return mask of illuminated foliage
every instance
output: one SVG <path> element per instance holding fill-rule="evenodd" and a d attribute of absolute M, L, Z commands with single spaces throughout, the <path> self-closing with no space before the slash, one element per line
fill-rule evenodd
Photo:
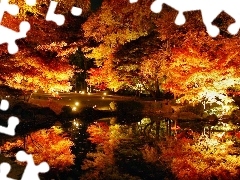
<path fill-rule="evenodd" d="M 117 47 L 126 43 L 127 42 L 134 40 L 141 36 L 147 35 L 149 30 L 151 27 L 150 14 L 152 14 L 150 9 L 151 1 L 149 0 L 146 1 L 142 0 L 137 3 L 130 4 L 128 0 L 122 0 L 118 1 L 110 0 L 104 0 L 100 9 L 95 13 L 93 13 L 83 25 L 84 35 L 87 38 L 92 39 L 101 44 L 96 47 L 86 47 L 82 49 L 86 52 L 88 52 L 86 55 L 87 57 L 96 59 L 97 66 L 100 66 L 105 58 L 114 53 Z"/>
<path fill-rule="evenodd" d="M 147 7 L 150 2 L 141 2 L 133 4 L 119 2 L 112 4 L 112 1 L 104 1 L 101 8 L 97 12 L 92 14 L 88 20 L 83 25 L 84 33 L 85 37 L 100 43 L 84 49 L 88 57 L 94 58 L 97 66 L 102 66 L 100 69 L 90 72 L 90 77 L 92 84 L 104 85 L 104 88 L 109 87 L 105 73 L 107 68 L 110 77 L 116 77 L 113 79 L 122 79 L 123 85 L 118 88 L 129 87 L 133 89 L 138 89 L 137 84 L 156 95 L 159 90 L 162 90 L 174 92 L 175 96 L 185 95 L 182 100 L 186 99 L 191 102 L 202 101 L 206 92 L 216 92 L 219 94 L 216 98 L 222 97 L 231 86 L 234 89 L 239 83 L 239 71 L 237 70 L 239 62 L 238 47 L 239 39 L 237 36 L 231 37 L 224 33 L 224 28 L 233 20 L 228 17 L 221 15 L 213 22 L 223 29 L 220 35 L 216 38 L 211 38 L 207 33 L 202 21 L 200 11 L 185 13 L 187 20 L 183 26 L 177 26 L 173 23 L 178 12 L 165 5 L 161 13 L 157 15 L 142 9 L 136 5 L 140 3 L 142 7 Z M 220 100 L 226 107 L 230 101 L 227 97 Z M 141 14 L 137 17 L 130 14 L 136 11 Z M 112 66 L 106 66 L 111 55 Z M 131 28 L 131 37 L 124 31 Z M 223 18 L 226 22 L 220 23 Z M 142 22 L 137 24 L 135 21 Z M 128 6 L 128 10 L 124 9 Z"/>
<path fill-rule="evenodd" d="M 89 140 L 93 143 L 97 144 L 97 152 L 93 153 L 88 153 L 86 158 L 82 166 L 82 170 L 90 170 L 84 177 L 83 179 L 104 179 L 111 176 L 108 172 L 110 169 L 112 176 L 115 172 L 119 177 L 119 173 L 115 168 L 114 170 L 115 164 L 114 151 L 118 146 L 120 142 L 120 140 L 126 138 L 126 134 L 121 129 L 120 125 L 110 125 L 110 127 L 107 123 L 103 122 L 99 122 L 93 124 L 88 127 L 87 131 L 90 135 Z"/>
<path fill-rule="evenodd" d="M 21 51 L 11 58 L 6 58 L 1 60 L 1 64 L 0 68 L 2 72 L 1 75 L 1 79 L 2 83 L 14 88 L 19 89 L 26 91 L 32 91 L 36 90 L 41 89 L 45 92 L 62 91 L 68 91 L 72 88 L 69 83 L 69 79 L 73 74 L 73 67 L 69 65 L 67 60 L 58 58 L 46 59 L 44 57 L 40 57 L 32 54 L 31 51 L 25 50 L 19 50 Z"/>
<path fill-rule="evenodd" d="M 114 91 L 117 91 L 123 87 L 126 82 L 125 78 L 120 75 L 113 67 L 113 63 L 111 58 L 110 58 L 104 62 L 103 66 L 97 68 L 93 68 L 88 71 L 89 75 L 90 75 L 89 79 L 85 80 L 87 81 L 89 85 L 92 85 L 99 89 L 104 90 L 107 88 L 108 88 Z"/>
<path fill-rule="evenodd" d="M 163 161 L 167 162 L 170 166 L 173 172 L 177 177 L 179 179 L 184 179 L 188 178 L 195 179 L 207 179 L 215 177 L 223 179 L 236 179 L 239 175 L 239 169 L 238 171 L 239 163 L 239 159 L 237 155 L 233 155 L 234 149 L 233 145 L 233 141 L 229 140 L 223 140 L 217 136 L 210 138 L 212 139 L 207 138 L 209 137 L 196 135 L 195 140 L 184 139 L 178 140 L 168 140 L 167 145 L 163 142 L 159 144 L 162 151 L 162 153 L 159 158 Z"/>
<path fill-rule="evenodd" d="M 0 68 L 2 72 L 0 77 L 1 83 L 17 89 L 21 89 L 25 91 L 29 91 L 38 90 L 40 87 L 44 92 L 63 91 L 69 91 L 71 88 L 69 80 L 73 75 L 76 67 L 69 65 L 69 56 L 75 53 L 81 43 L 82 35 L 80 27 L 81 24 L 90 11 L 90 1 L 59 1 L 56 11 L 56 13 L 65 14 L 65 23 L 62 27 L 55 24 L 57 23 L 46 21 L 45 19 L 50 1 L 43 0 L 37 1 L 36 6 L 30 6 L 26 5 L 24 0 L 16 1 L 14 0 L 10 2 L 19 5 L 20 12 L 16 18 L 6 13 L 5 13 L 1 24 L 16 31 L 19 31 L 19 25 L 22 20 L 26 20 L 30 23 L 31 27 L 30 31 L 27 33 L 27 37 L 16 41 L 19 47 L 19 52 L 11 56 L 8 55 L 6 44 L 0 46 L 0 54 L 2 62 Z M 83 11 L 83 15 L 75 18 L 70 12 L 72 6 L 82 7 Z"/>
<path fill-rule="evenodd" d="M 74 145 L 72 141 L 66 135 L 61 128 L 53 127 L 49 129 L 43 129 L 33 133 L 26 137 L 25 141 L 26 147 L 25 151 L 28 153 L 33 155 L 34 161 L 37 164 L 42 163 L 40 162 L 46 161 L 49 165 L 51 168 L 55 168 L 59 170 L 65 170 L 70 166 L 74 164 L 74 161 L 75 157 L 72 153 L 70 147 Z M 8 153 L 15 148 L 23 148 L 24 146 L 24 141 L 23 139 L 19 139 L 15 141 L 17 142 L 7 142 L 2 146 L 1 147 L 2 152 Z"/>

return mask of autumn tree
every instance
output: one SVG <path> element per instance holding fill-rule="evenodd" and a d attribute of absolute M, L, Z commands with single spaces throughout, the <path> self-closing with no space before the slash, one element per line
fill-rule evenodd
<path fill-rule="evenodd" d="M 162 92 L 161 84 L 165 78 L 165 73 L 164 69 L 166 69 L 166 64 L 169 56 L 164 46 L 165 42 L 158 38 L 159 34 L 157 32 L 153 32 L 146 36 L 141 37 L 136 40 L 127 43 L 119 48 L 118 52 L 115 53 L 115 62 L 114 66 L 118 73 L 123 75 L 127 79 L 126 84 L 129 87 L 133 89 L 139 90 L 138 86 L 142 86 L 142 90 L 146 90 L 146 91 L 150 92 L 153 97 L 159 97 L 161 90 Z"/>
<path fill-rule="evenodd" d="M 0 68 L 3 73 L 1 75 L 1 84 L 7 85 L 14 88 L 29 91 L 38 90 L 40 87 L 44 92 L 63 91 L 69 91 L 71 88 L 69 80 L 73 75 L 76 67 L 69 64 L 69 55 L 76 53 L 79 46 L 81 46 L 82 33 L 80 27 L 81 23 L 83 23 L 90 12 L 90 1 L 71 1 L 73 0 L 63 1 L 59 0 L 55 13 L 62 14 L 65 16 L 65 25 L 59 26 L 54 22 L 50 21 L 46 21 L 46 16 L 50 2 L 45 0 L 37 1 L 36 5 L 32 6 L 27 5 L 24 0 L 18 1 L 13 0 L 9 3 L 17 4 L 20 9 L 20 13 L 15 17 L 11 16 L 7 13 L 5 13 L 2 21 L 2 25 L 19 32 L 19 23 L 24 20 L 29 22 L 31 26 L 26 38 L 17 40 L 17 44 L 19 47 L 18 53 L 11 55 L 8 54 L 6 44 L 0 46 L 0 54 L 2 62 Z M 72 6 L 80 7 L 83 11 L 81 16 L 75 18 L 70 12 Z"/>
<path fill-rule="evenodd" d="M 176 33 L 165 35 L 169 38 L 170 60 L 168 64 L 168 74 L 166 74 L 166 79 L 162 85 L 162 89 L 169 89 L 174 92 L 176 96 L 181 95 L 183 100 L 187 100 L 191 102 L 202 101 L 211 103 L 216 103 L 222 106 L 223 112 L 225 114 L 229 114 L 235 107 L 229 104 L 234 101 L 227 96 L 227 89 L 233 89 L 239 85 L 239 78 L 237 67 L 239 52 L 238 54 L 239 49 L 237 45 L 239 38 L 238 36 L 231 36 L 224 31 L 231 22 L 231 19 L 222 13 L 214 22 L 222 28 L 220 35 L 216 38 L 212 38 L 208 35 L 198 12 L 191 12 L 186 14 L 187 20 L 186 24 L 178 28 L 174 28 Z M 162 30 L 157 28 L 159 32 Z M 224 21 L 224 23 L 220 23 Z M 161 27 L 159 23 L 159 27 Z"/>
<path fill-rule="evenodd" d="M 136 85 L 145 86 L 144 89 L 150 91 L 153 96 L 159 96 L 160 92 L 160 88 L 159 85 L 162 80 L 157 74 L 157 66 L 153 73 L 146 72 L 147 68 L 144 68 L 144 64 L 148 64 L 149 66 L 156 65 L 157 59 L 153 60 L 151 64 L 146 58 L 148 53 L 153 54 L 152 50 L 156 51 L 162 47 L 163 41 L 156 39 L 154 39 L 159 37 L 152 31 L 156 28 L 155 20 L 159 15 L 152 13 L 150 9 L 151 1 L 139 1 L 138 3 L 130 4 L 129 2 L 121 1 L 117 3 L 112 1 L 103 1 L 101 8 L 95 13 L 93 13 L 83 25 L 84 35 L 87 38 L 96 42 L 94 45 L 85 47 L 83 49 L 86 57 L 90 57 L 95 59 L 95 63 L 100 68 L 90 71 L 90 77 L 88 81 L 90 84 L 98 86 L 99 84 L 105 88 L 107 87 L 111 89 L 113 84 L 118 85 L 114 88 L 117 89 L 122 88 L 139 89 Z M 109 83 L 108 78 L 119 82 L 118 79 L 121 79 L 120 83 Z M 145 58 L 144 63 L 140 63 Z M 105 74 L 108 70 L 109 75 Z M 144 48 L 148 45 L 147 50 Z M 147 43 L 143 42 L 147 39 Z"/>
<path fill-rule="evenodd" d="M 115 1 L 111 0 L 104 0 L 99 10 L 89 16 L 88 20 L 83 24 L 84 36 L 89 39 L 99 43 L 98 45 L 94 46 L 87 46 L 81 49 L 85 52 L 87 57 L 94 58 L 96 61 L 97 66 L 99 66 L 110 56 L 114 53 L 117 47 L 137 38 L 141 36 L 145 36 L 152 27 L 151 21 L 150 21 L 152 13 L 150 9 L 151 2 L 150 0 L 144 1 L 142 0 L 137 3 L 130 4 L 128 0 Z"/>
<path fill-rule="evenodd" d="M 92 47 L 88 47 L 84 48 L 87 57 L 94 58 L 96 65 L 101 67 L 99 70 L 94 70 L 95 74 L 91 72 L 90 77 L 92 83 L 94 80 L 99 84 L 104 84 L 107 88 L 109 83 L 104 82 L 107 77 L 101 78 L 94 76 L 105 69 L 115 75 L 115 79 L 122 79 L 124 86 L 120 86 L 126 88 L 137 89 L 136 84 L 143 86 L 146 90 L 150 91 L 153 96 L 159 96 L 160 92 L 160 84 L 164 77 L 160 77 L 158 74 L 161 62 L 160 63 L 157 59 L 163 59 L 168 56 L 166 52 L 159 53 L 157 58 L 152 55 L 160 49 L 166 51 L 167 42 L 162 41 L 154 30 L 156 27 L 158 17 L 163 19 L 162 21 L 166 26 L 165 18 L 170 18 L 166 13 L 164 18 L 159 15 L 152 13 L 150 9 L 151 1 L 134 3 L 134 4 L 119 2 L 119 4 L 114 3 L 113 5 L 111 1 L 104 1 L 101 8 L 88 19 L 83 25 L 84 35 L 88 38 L 100 43 Z M 151 74 L 145 65 L 149 67 L 157 66 Z M 147 58 L 151 59 L 150 55 L 153 57 L 152 62 L 148 61 Z M 105 62 L 109 62 L 112 61 L 111 66 Z M 171 17 L 173 17 L 175 13 L 170 13 Z"/>
<path fill-rule="evenodd" d="M 92 85 L 99 89 L 104 90 L 108 88 L 116 92 L 117 91 L 125 86 L 125 85 L 127 81 L 125 77 L 121 75 L 114 69 L 113 60 L 109 57 L 110 58 L 105 61 L 104 60 L 103 66 L 96 68 L 92 68 L 88 71 L 89 75 L 89 78 L 85 80 L 87 81 L 89 85 Z"/>
<path fill-rule="evenodd" d="M 17 89 L 21 89 L 24 91 L 36 91 L 41 88 L 44 92 L 65 91 L 69 91 L 71 87 L 68 82 L 73 73 L 73 67 L 69 65 L 67 60 L 56 58 L 48 58 L 47 62 L 44 58 L 32 54 L 30 50 L 20 50 L 15 56 L 2 59 L 1 68 L 2 73 L 1 76 L 1 80 L 2 84 L 6 84 L 10 87 L 13 87 Z"/>

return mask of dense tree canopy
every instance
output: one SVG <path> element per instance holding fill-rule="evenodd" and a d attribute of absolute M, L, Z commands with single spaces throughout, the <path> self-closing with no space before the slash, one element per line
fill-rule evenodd
<path fill-rule="evenodd" d="M 148 91 L 154 96 L 158 96 L 161 91 L 172 91 L 176 95 L 185 94 L 185 99 L 195 99 L 206 91 L 217 91 L 223 94 L 229 89 L 235 89 L 239 84 L 239 74 L 237 69 L 239 62 L 238 46 L 239 42 L 239 35 L 232 36 L 225 32 L 228 27 L 233 22 L 232 18 L 223 13 L 216 18 L 213 23 L 221 28 L 220 35 L 215 38 L 209 36 L 203 23 L 200 11 L 189 12 L 184 14 L 187 22 L 181 26 L 175 25 L 174 21 L 177 15 L 177 11 L 164 4 L 162 11 L 157 14 L 151 12 L 150 7 L 153 0 L 140 0 L 136 3 L 131 3 L 127 0 L 103 0 L 100 8 L 95 11 L 90 10 L 91 5 L 90 1 L 65 1 L 59 0 L 56 12 L 65 15 L 66 20 L 64 25 L 60 26 L 53 22 L 45 20 L 50 1 L 41 0 L 34 6 L 27 6 L 24 0 L 18 1 L 11 0 L 20 6 L 20 12 L 17 17 L 13 17 L 6 13 L 2 21 L 3 25 L 18 31 L 19 23 L 24 19 L 31 23 L 31 29 L 27 34 L 27 38 L 16 41 L 20 48 L 19 53 L 9 56 L 5 45 L 0 45 L 0 53 L 2 61 L 0 68 L 2 72 L 0 79 L 3 84 L 25 90 L 36 90 L 41 87 L 45 92 L 64 90 L 70 90 L 69 80 L 73 75 L 76 67 L 69 62 L 70 55 L 80 50 L 84 53 L 85 59 L 93 59 L 96 66 L 89 71 L 88 83 L 101 89 L 109 88 L 115 91 L 127 88 L 139 90 L 139 86 Z M 79 17 L 74 17 L 70 12 L 72 6 L 83 8 L 83 14 Z M 84 68 L 84 73 L 89 68 Z"/>
<path fill-rule="evenodd" d="M 117 47 L 126 43 L 148 34 L 148 32 L 152 27 L 151 20 L 151 12 L 150 8 L 145 7 L 150 7 L 151 1 L 149 0 L 142 0 L 134 4 L 130 4 L 128 0 L 115 1 L 113 0 L 103 0 L 101 8 L 90 16 L 89 17 L 82 27 L 83 27 L 85 37 L 94 40 L 100 44 L 99 46 L 94 48 L 88 47 L 83 48 L 84 51 L 88 52 L 87 55 L 88 57 L 96 59 L 96 64 L 101 65 L 105 59 L 109 57 L 113 53 L 114 53 Z"/>
<path fill-rule="evenodd" d="M 96 64 L 101 68 L 93 72 L 101 72 L 105 69 L 115 75 L 115 79 L 121 79 L 121 87 L 129 87 L 133 88 L 140 84 L 147 90 L 156 96 L 159 90 L 172 91 L 177 96 L 185 93 L 185 99 L 200 100 L 205 92 L 217 91 L 219 93 L 224 94 L 229 87 L 234 88 L 239 84 L 238 63 L 238 47 L 239 39 L 238 35 L 234 36 L 229 35 L 226 31 L 228 25 L 234 22 L 232 18 L 223 13 L 218 16 L 212 23 L 221 28 L 220 34 L 215 38 L 210 37 L 207 32 L 202 20 L 200 11 L 189 12 L 185 14 L 187 20 L 185 24 L 181 26 L 175 25 L 174 21 L 178 12 L 164 4 L 162 13 L 156 14 L 148 11 L 152 1 L 145 3 L 140 1 L 135 4 L 123 3 L 119 3 L 117 7 L 113 6 L 110 1 L 105 1 L 100 9 L 90 18 L 83 24 L 83 28 L 85 37 L 94 39 L 99 44 L 91 48 L 90 53 L 86 53 L 86 55 L 96 59 Z M 139 17 L 129 13 L 129 19 L 126 18 L 127 11 L 125 10 L 125 6 L 134 14 L 140 12 Z M 129 34 L 124 32 L 132 27 L 131 33 L 133 38 L 129 38 Z M 118 12 L 118 17 L 109 16 L 115 12 Z M 136 25 L 135 21 L 143 22 L 140 24 Z M 104 82 L 105 78 L 97 80 Z M 141 10 L 144 6 L 145 10 Z M 104 83 L 108 87 L 108 83 Z M 94 77 L 89 78 L 94 80 Z M 142 6 L 140 8 L 137 4 Z"/>
<path fill-rule="evenodd" d="M 46 16 L 50 2 L 50 1 L 43 0 L 37 1 L 36 5 L 32 6 L 27 5 L 24 0 L 18 1 L 13 0 L 9 2 L 18 5 L 20 10 L 18 15 L 14 17 L 7 13 L 3 15 L 2 25 L 19 32 L 19 23 L 24 20 L 30 22 L 31 28 L 27 33 L 27 37 L 16 41 L 19 47 L 19 51 L 15 54 L 10 56 L 8 53 L 6 44 L 0 46 L 1 63 L 0 68 L 2 73 L 0 77 L 1 83 L 17 89 L 27 90 L 38 90 L 40 87 L 44 92 L 63 91 L 69 91 L 71 88 L 69 80 L 73 75 L 76 67 L 69 64 L 69 56 L 75 53 L 82 42 L 82 31 L 79 27 L 83 23 L 90 12 L 90 1 L 75 1 L 71 0 L 65 1 L 57 1 L 58 3 L 55 13 L 63 14 L 65 17 L 65 25 L 59 26 L 54 22 L 50 21 L 46 21 Z M 74 17 L 70 12 L 72 5 L 83 9 L 82 15 L 78 17 Z"/>

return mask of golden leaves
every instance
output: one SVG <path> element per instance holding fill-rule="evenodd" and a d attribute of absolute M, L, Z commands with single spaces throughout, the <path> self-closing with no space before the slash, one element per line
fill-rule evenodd
<path fill-rule="evenodd" d="M 73 67 L 66 61 L 60 60 L 56 58 L 52 59 L 45 59 L 44 57 L 40 57 L 33 55 L 29 51 L 25 50 L 22 50 L 13 57 L 2 61 L 0 68 L 2 72 L 2 79 L 3 83 L 9 86 L 17 89 L 28 90 L 32 91 L 37 90 L 41 88 L 44 92 L 61 91 L 68 91 L 72 88 L 69 83 L 69 79 L 73 76 Z"/>
<path fill-rule="evenodd" d="M 137 39 L 138 37 L 147 35 L 149 30 L 150 26 L 148 26 L 150 17 L 149 15 L 151 12 L 149 6 L 149 1 L 143 1 L 140 6 L 140 3 L 131 4 L 126 0 L 119 1 L 103 1 L 101 8 L 95 13 L 93 13 L 83 25 L 84 35 L 87 38 L 92 38 L 98 42 L 102 43 L 99 47 L 94 47 L 92 52 L 86 56 L 99 60 L 103 59 L 111 53 L 115 52 L 117 47 L 133 40 Z"/>
<path fill-rule="evenodd" d="M 42 162 L 45 161 L 51 166 L 49 167 L 55 168 L 59 170 L 63 170 L 74 164 L 75 155 L 72 154 L 71 150 L 71 146 L 73 146 L 74 145 L 70 138 L 65 135 L 62 129 L 61 129 L 54 126 L 52 128 L 48 129 L 43 129 L 32 133 L 28 136 L 25 138 L 26 150 L 24 150 L 28 153 L 33 154 L 34 161 L 37 165 L 38 164 Z M 17 148 L 23 148 L 24 143 L 23 139 L 19 139 L 15 142 L 6 142 L 1 148 L 2 150 L 6 152 L 6 153 L 11 152 L 12 149 Z"/>

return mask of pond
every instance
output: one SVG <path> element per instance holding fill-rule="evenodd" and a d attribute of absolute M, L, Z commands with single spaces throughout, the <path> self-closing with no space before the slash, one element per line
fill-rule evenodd
<path fill-rule="evenodd" d="M 156 128 L 153 122 L 155 122 L 147 117 L 138 119 L 134 119 L 129 120 L 118 117 L 109 117 L 96 120 L 92 123 L 87 123 L 79 119 L 75 119 L 66 123 L 59 125 L 68 133 L 75 145 L 72 148 L 72 152 L 76 157 L 75 162 L 70 171 L 62 172 L 60 177 L 63 179 L 79 179 L 85 173 L 88 171 L 81 170 L 81 166 L 88 153 L 97 151 L 97 144 L 104 143 L 104 138 L 101 140 L 95 140 L 100 137 L 94 137 L 96 144 L 92 143 L 89 139 L 89 132 L 86 130 L 93 125 L 97 125 L 98 129 L 91 130 L 90 135 L 95 132 L 92 131 L 105 130 L 105 132 L 100 132 L 99 136 L 108 136 L 106 131 L 111 127 L 120 128 L 122 134 L 116 134 L 116 136 L 125 136 L 118 145 L 121 149 L 124 153 L 118 151 L 118 159 L 121 159 L 118 166 L 128 166 L 130 173 L 135 174 L 140 174 L 142 177 L 146 176 L 143 168 L 136 168 L 141 163 L 141 158 L 138 152 L 134 152 L 134 149 L 140 148 L 146 141 L 147 138 L 149 143 L 156 137 L 158 137 L 156 134 Z M 161 120 L 159 128 L 159 136 L 161 139 L 167 135 L 173 135 L 174 131 L 171 129 L 171 125 L 174 123 L 169 120 Z M 145 141 L 139 142 L 138 138 L 134 139 L 128 139 L 127 136 L 134 135 L 145 139 Z M 119 137 L 112 137 L 112 140 L 116 139 Z M 158 116 L 153 119 L 158 119 Z M 111 133 L 115 132 L 113 129 Z M 159 176 L 157 172 L 156 171 L 156 175 Z"/>
<path fill-rule="evenodd" d="M 55 131 L 63 130 L 62 137 L 57 137 L 54 133 L 49 136 L 45 136 L 45 140 L 38 136 L 40 135 L 32 134 L 28 142 L 26 139 L 24 146 L 28 148 L 37 149 L 36 152 L 42 153 L 41 156 L 47 156 L 38 150 L 44 147 L 42 141 L 54 143 L 53 138 L 60 142 L 64 139 L 66 140 L 60 145 L 56 145 L 55 149 L 47 152 L 50 154 L 47 158 L 55 158 L 56 163 L 60 163 L 62 165 L 57 165 L 45 174 L 41 174 L 42 179 L 70 180 L 85 179 L 146 179 L 161 179 L 168 178 L 175 179 L 176 177 L 171 171 L 162 164 L 156 161 L 159 147 L 155 149 L 156 151 L 149 151 L 148 147 L 156 147 L 156 142 L 166 141 L 170 137 L 177 139 L 193 139 L 193 133 L 204 134 L 209 137 L 217 132 L 221 137 L 228 132 L 238 132 L 238 126 L 219 122 L 215 127 L 210 125 L 205 122 L 198 121 L 192 122 L 187 121 L 179 122 L 175 122 L 169 119 L 162 119 L 158 116 L 146 117 L 140 117 L 136 116 L 136 119 L 127 120 L 127 118 L 113 117 L 98 119 L 90 123 L 77 118 L 63 123 L 55 122 Z M 19 150 L 14 143 L 13 152 Z M 62 155 L 62 159 L 56 160 Z M 51 155 L 56 153 L 56 157 Z M 51 132 L 49 129 L 45 132 Z M 148 150 L 144 156 L 145 150 Z M 40 134 L 44 134 L 42 131 Z M 150 157 L 151 155 L 156 157 Z"/>

